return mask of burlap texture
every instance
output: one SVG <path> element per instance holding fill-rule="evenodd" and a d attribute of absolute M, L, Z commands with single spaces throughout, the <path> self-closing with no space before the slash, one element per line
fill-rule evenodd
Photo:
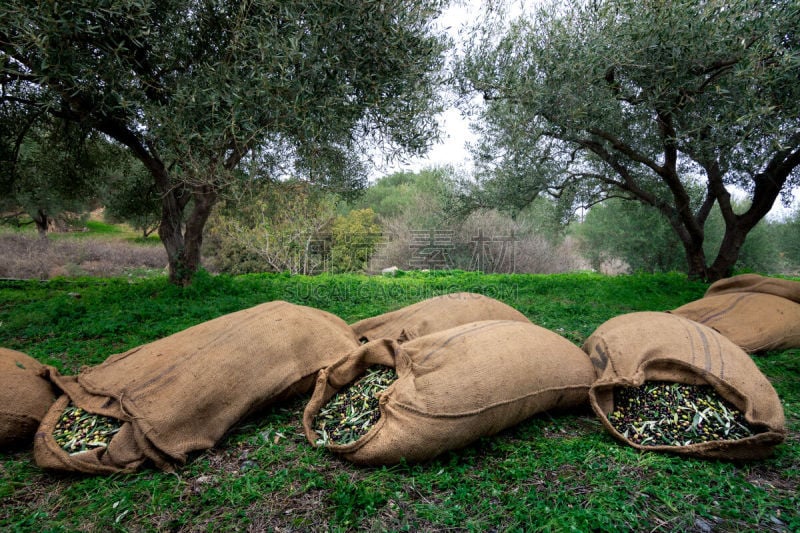
<path fill-rule="evenodd" d="M 475 293 L 460 292 L 433 297 L 388 313 L 365 319 L 351 325 L 358 338 L 368 341 L 380 339 L 393 339 L 403 342 L 419 337 L 468 323 L 486 320 L 509 320 L 529 323 L 528 319 L 521 313 L 512 307 L 500 301 Z"/>
<path fill-rule="evenodd" d="M 535 414 L 552 409 L 574 407 L 586 403 L 588 391 L 595 375 L 587 355 L 563 337 L 533 324 L 517 321 L 480 321 L 420 337 L 402 344 L 393 339 L 381 339 L 365 344 L 319 374 L 314 392 L 304 412 L 303 423 L 308 441 L 317 446 L 318 435 L 313 428 L 314 417 L 336 392 L 359 377 L 370 365 L 379 364 L 395 368 L 398 378 L 380 396 L 380 419 L 366 434 L 354 443 L 343 445 L 328 444 L 330 450 L 355 463 L 367 465 L 394 464 L 404 459 L 411 462 L 426 461 L 446 451 L 463 447 L 483 436 L 494 434 Z"/>
<path fill-rule="evenodd" d="M 585 342 L 584 351 L 589 354 L 598 376 L 589 393 L 591 406 L 606 428 L 616 438 L 639 449 L 676 453 L 698 457 L 737 460 L 759 459 L 770 455 L 775 447 L 785 439 L 786 432 L 783 408 L 779 398 L 772 385 L 743 350 L 712 329 L 690 320 L 667 313 L 641 312 L 618 316 L 601 325 Z M 680 446 L 640 446 L 630 441 L 614 429 L 607 417 L 614 407 L 613 389 L 622 386 L 640 386 L 646 381 L 664 381 L 699 385 L 710 384 L 719 395 L 745 414 L 746 421 L 759 432 L 745 439 L 718 441 Z"/>
<path fill-rule="evenodd" d="M 744 274 L 720 280 L 712 284 L 705 293 L 705 297 L 724 294 L 747 292 L 752 292 L 773 295 L 788 299 L 796 303 L 800 303 L 800 282 L 778 278 L 768 277 L 757 274 Z"/>
<path fill-rule="evenodd" d="M 712 328 L 722 334 L 747 352 L 753 353 L 770 350 L 780 350 L 800 347 L 800 303 L 771 293 L 755 292 L 731 292 L 724 290 L 715 292 L 675 309 L 671 313 L 684 317 Z"/>
<path fill-rule="evenodd" d="M 36 462 L 46 468 L 94 473 L 131 472 L 148 460 L 167 471 L 185 462 L 189 453 L 211 447 L 239 420 L 274 402 L 309 390 L 319 369 L 331 364 L 359 345 L 357 339 L 344 321 L 324 311 L 277 301 L 219 317 L 159 340 L 110 357 L 103 363 L 73 376 L 61 376 L 54 368 L 49 368 L 49 377 L 66 393 L 48 412 L 36 434 L 34 450 Z M 54 427 L 70 399 L 76 405 L 91 413 L 114 417 L 124 422 L 121 431 L 113 437 L 107 447 L 70 456 L 57 445 L 52 435 Z"/>
<path fill-rule="evenodd" d="M 55 400 L 55 394 L 49 382 L 40 375 L 43 365 L 31 357 L 21 352 L 0 347 L 0 449 L 30 446 L 39 423 Z"/>

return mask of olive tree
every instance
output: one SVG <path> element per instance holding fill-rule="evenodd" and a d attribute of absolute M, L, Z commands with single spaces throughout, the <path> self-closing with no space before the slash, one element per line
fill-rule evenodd
<path fill-rule="evenodd" d="M 447 0 L 321 0 L 315 3 L 298 0 L 91 0 L 60 2 L 6 0 L 0 7 L 0 78 L 3 115 L 25 109 L 80 123 L 126 147 L 147 168 L 162 203 L 158 233 L 168 253 L 171 282 L 187 284 L 198 267 L 205 222 L 229 184 L 243 174 L 236 171 L 244 164 L 274 175 L 300 175 L 323 183 L 351 171 L 361 148 L 378 143 L 388 151 L 423 152 L 436 134 L 437 91 L 446 41 L 433 22 Z"/>
<path fill-rule="evenodd" d="M 109 169 L 109 173 L 103 183 L 100 192 L 100 198 L 105 208 L 104 219 L 118 223 L 127 223 L 134 229 L 141 232 L 141 237 L 145 239 L 157 230 L 159 225 L 161 203 L 160 196 L 150 175 L 138 159 L 131 157 L 125 157 L 117 160 L 113 168 Z"/>
<path fill-rule="evenodd" d="M 655 209 L 666 219 L 684 247 L 690 277 L 713 280 L 729 275 L 747 235 L 782 196 L 787 199 L 792 188 L 800 184 L 800 5 L 794 0 L 678 0 L 670 2 L 631 0 L 573 0 L 546 5 L 508 24 L 503 17 L 490 18 L 472 38 L 459 69 L 464 93 L 483 95 L 485 105 L 477 122 L 481 135 L 476 157 L 484 182 L 499 188 L 519 203 L 543 193 L 567 196 L 586 206 L 609 197 L 631 198 Z M 715 205 L 724 219 L 724 234 L 715 255 L 704 252 L 705 225 Z M 734 188 L 747 192 L 746 208 L 737 212 L 731 194 Z M 699 184 L 703 192 L 695 201 L 689 191 Z"/>
<path fill-rule="evenodd" d="M 38 230 L 40 237 L 46 238 L 49 226 L 64 213 L 84 213 L 94 206 L 98 196 L 98 184 L 109 172 L 109 161 L 116 159 L 118 150 L 96 134 L 83 130 L 76 124 L 55 119 L 44 120 L 40 117 L 30 122 L 23 121 L 7 125 L 5 141 L 0 148 L 0 209 L 4 220 L 19 222 L 22 215 L 27 215 Z"/>

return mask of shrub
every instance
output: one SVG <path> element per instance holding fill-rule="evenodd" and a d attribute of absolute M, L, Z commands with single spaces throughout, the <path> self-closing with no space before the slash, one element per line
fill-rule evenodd
<path fill-rule="evenodd" d="M 370 264 L 370 270 L 375 271 L 391 266 L 397 266 L 404 269 L 446 269 L 477 270 L 489 273 L 553 273 L 588 269 L 589 265 L 579 254 L 574 239 L 565 239 L 560 242 L 546 238 L 524 221 L 517 221 L 495 210 L 480 210 L 472 213 L 463 221 L 444 224 L 431 228 L 421 228 L 412 226 L 408 218 L 403 216 L 383 221 L 384 239 Z"/>
<path fill-rule="evenodd" d="M 287 271 L 292 273 L 313 274 L 325 270 L 330 252 L 330 242 L 325 233 L 335 217 L 338 197 L 300 182 L 292 182 L 283 184 L 272 184 L 245 201 L 221 206 L 209 220 L 206 233 L 208 239 L 206 251 L 209 257 L 209 265 L 216 270 L 233 274 L 256 272 L 278 272 Z"/>
<path fill-rule="evenodd" d="M 371 208 L 353 210 L 345 215 L 338 216 L 331 227 L 331 239 L 332 243 L 330 265 L 333 272 L 342 272 L 363 271 L 381 238 L 381 229 L 376 220 L 376 215 Z"/>

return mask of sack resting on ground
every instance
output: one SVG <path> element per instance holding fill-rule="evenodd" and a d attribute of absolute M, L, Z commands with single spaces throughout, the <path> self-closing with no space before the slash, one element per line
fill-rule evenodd
<path fill-rule="evenodd" d="M 185 462 L 189 453 L 213 447 L 237 421 L 271 404 L 310 389 L 319 370 L 333 363 L 358 345 L 357 339 L 345 322 L 333 315 L 320 310 L 276 301 L 219 317 L 159 340 L 110 357 L 106 361 L 75 376 L 62 376 L 52 367 L 48 376 L 65 393 L 46 415 L 36 435 L 34 450 L 36 462 L 46 468 L 94 473 L 131 472 L 148 460 L 167 471 Z M 118 419 L 123 425 L 106 446 L 71 455 L 54 441 L 53 431 L 64 409 L 70 402 L 88 412 Z"/>
<path fill-rule="evenodd" d="M 556 408 L 572 408 L 586 404 L 588 391 L 594 377 L 593 366 L 581 349 L 555 333 L 530 323 L 506 320 L 475 322 L 413 339 L 404 343 L 391 339 L 376 340 L 365 344 L 320 373 L 311 399 L 305 409 L 303 423 L 307 439 L 316 446 L 320 437 L 314 429 L 315 416 L 338 391 L 358 378 L 371 365 L 382 365 L 395 368 L 398 379 L 379 395 L 380 418 L 362 438 L 344 445 L 328 444 L 330 450 L 355 463 L 369 465 L 394 464 L 404 459 L 411 462 L 426 461 L 446 451 L 466 446 L 480 437 L 494 434 L 535 414 Z"/>
<path fill-rule="evenodd" d="M 676 453 L 698 457 L 737 460 L 759 459 L 767 456 L 787 437 L 782 404 L 772 384 L 743 350 L 714 330 L 696 322 L 668 313 L 640 312 L 618 316 L 601 325 L 584 343 L 584 349 L 590 356 L 598 376 L 589 393 L 591 406 L 606 428 L 614 437 L 639 449 Z M 679 446 L 640 446 L 615 429 L 607 418 L 614 408 L 614 391 L 620 387 L 637 387 L 649 381 L 659 381 L 697 385 L 710 385 L 718 395 L 738 409 L 756 433 L 749 437 L 733 440 L 719 440 Z"/>
<path fill-rule="evenodd" d="M 716 330 L 746 351 L 752 353 L 764 351 L 800 348 L 800 282 L 763 277 L 755 274 L 748 274 L 719 281 L 711 286 L 704 297 L 677 308 L 672 313 L 705 325 Z"/>
<path fill-rule="evenodd" d="M 395 339 L 403 342 L 419 337 L 468 323 L 486 320 L 510 320 L 524 322 L 530 322 L 524 315 L 505 303 L 476 293 L 460 292 L 427 299 L 400 309 L 356 322 L 351 326 L 358 337 L 365 341 L 381 339 Z"/>
<path fill-rule="evenodd" d="M 55 400 L 55 393 L 49 382 L 41 376 L 43 365 L 33 358 L 21 352 L 0 347 L 0 449 L 28 446 L 32 445 L 34 433 L 43 417 Z"/>

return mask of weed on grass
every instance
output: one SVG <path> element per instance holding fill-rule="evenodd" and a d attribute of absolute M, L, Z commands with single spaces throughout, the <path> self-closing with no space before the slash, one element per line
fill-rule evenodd
<path fill-rule="evenodd" d="M 308 395 L 265 410 L 240 423 L 215 448 L 198 452 L 174 474 L 147 468 L 135 474 L 91 477 L 44 472 L 33 463 L 31 449 L 0 452 L 0 531 L 217 531 L 363 531 L 800 531 L 800 364 L 800 349 L 759 355 L 753 359 L 773 383 L 784 404 L 790 436 L 768 460 L 741 464 L 640 452 L 613 439 L 589 410 L 541 414 L 463 449 L 449 452 L 427 463 L 374 468 L 358 467 L 306 442 L 301 421 Z M 0 282 L 0 345 L 25 352 L 69 374 L 123 351 L 230 312 L 278 299 L 325 309 L 351 322 L 446 292 L 466 290 L 492 296 L 522 311 L 535 323 L 556 331 L 561 327 L 578 346 L 605 320 L 630 311 L 667 311 L 702 296 L 707 286 L 673 275 L 605 277 L 587 273 L 552 275 L 492 275 L 412 272 L 400 277 L 251 275 L 235 277 L 200 274 L 192 288 L 174 288 L 162 277 L 130 280 L 122 278 Z"/>

